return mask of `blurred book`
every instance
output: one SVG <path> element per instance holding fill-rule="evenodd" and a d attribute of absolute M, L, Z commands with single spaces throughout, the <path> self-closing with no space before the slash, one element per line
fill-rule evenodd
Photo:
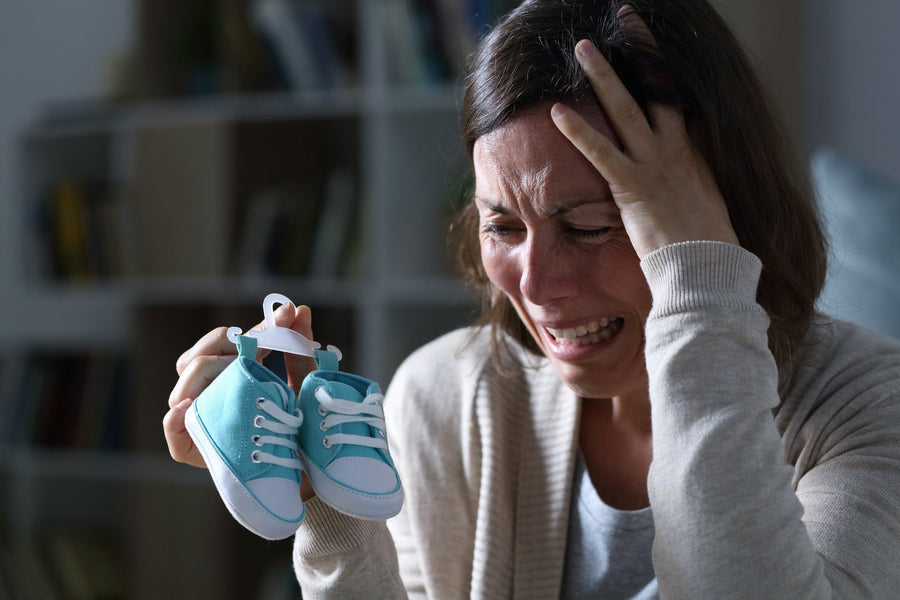
<path fill-rule="evenodd" d="M 134 269 L 134 252 L 130 216 L 131 208 L 124 198 L 122 189 L 102 182 L 84 180 L 64 176 L 51 184 L 43 201 L 36 206 L 30 230 L 32 252 L 30 268 L 34 277 L 73 283 L 95 282 L 128 276 Z"/>
<path fill-rule="evenodd" d="M 57 531 L 49 536 L 45 543 L 46 552 L 49 569 L 63 597 L 72 600 L 94 600 L 122 598 L 126 597 L 125 578 L 125 566 L 120 548 L 111 540 L 95 532 L 83 531 Z"/>
<path fill-rule="evenodd" d="M 127 443 L 128 403 L 123 401 L 127 362 L 124 357 L 112 354 L 92 353 L 37 353 L 12 362 L 8 381 L 4 383 L 3 390 L 5 407 L 2 413 L 0 440 L 13 445 L 29 445 L 100 450 L 122 450 Z"/>
<path fill-rule="evenodd" d="M 253 193 L 249 200 L 243 223 L 239 225 L 238 249 L 236 254 L 235 274 L 246 277 L 298 277 L 307 274 L 312 246 L 312 239 L 321 204 L 319 195 L 313 186 L 298 184 L 286 184 L 281 186 L 265 187 Z"/>
<path fill-rule="evenodd" d="M 327 13 L 315 2 L 304 0 L 254 0 L 251 6 L 252 22 L 259 31 L 276 63 L 277 67 L 289 89 L 297 91 L 316 89 L 330 89 L 347 83 Z"/>
<path fill-rule="evenodd" d="M 352 259 L 351 255 L 357 246 L 354 239 L 357 233 L 355 226 L 358 218 L 358 196 L 354 172 L 348 168 L 340 168 L 331 172 L 326 183 L 324 198 L 312 241 L 311 255 L 308 273 L 311 277 L 322 278 L 331 278 L 340 277 L 346 274 L 346 266 Z"/>
<path fill-rule="evenodd" d="M 230 132 L 228 124 L 213 121 L 140 128 L 135 135 L 135 173 L 133 194 L 138 254 L 137 274 L 146 277 L 221 277 L 226 276 L 231 249 L 232 206 L 229 195 L 232 179 Z"/>

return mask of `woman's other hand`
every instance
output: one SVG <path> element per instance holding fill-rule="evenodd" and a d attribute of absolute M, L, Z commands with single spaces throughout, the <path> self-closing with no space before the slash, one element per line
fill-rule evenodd
<path fill-rule="evenodd" d="M 668 244 L 694 240 L 711 240 L 739 244 L 722 197 L 712 173 L 690 139 L 682 111 L 674 106 L 649 103 L 646 116 L 612 68 L 593 44 L 585 39 L 576 44 L 575 53 L 619 139 L 621 146 L 592 127 L 587 120 L 570 107 L 557 102 L 551 110 L 552 118 L 560 130 L 594 166 L 608 182 L 630 240 L 640 258 Z M 627 5 L 618 15 L 632 35 L 652 37 L 645 23 Z"/>
<path fill-rule="evenodd" d="M 176 461 L 200 467 L 206 466 L 202 457 L 185 428 L 184 415 L 194 400 L 237 356 L 235 345 L 226 337 L 227 327 L 220 327 L 206 334 L 177 359 L 176 368 L 179 378 L 170 394 L 168 401 L 169 409 L 163 420 L 163 429 L 170 454 Z M 277 325 L 293 329 L 312 340 L 310 309 L 305 306 L 295 307 L 290 304 L 284 304 L 275 311 L 274 318 Z M 289 386 L 296 392 L 307 374 L 315 368 L 315 361 L 310 358 L 284 353 Z M 268 355 L 269 350 L 259 349 L 256 360 L 261 361 Z M 253 329 L 260 329 L 264 327 L 263 321 Z"/>

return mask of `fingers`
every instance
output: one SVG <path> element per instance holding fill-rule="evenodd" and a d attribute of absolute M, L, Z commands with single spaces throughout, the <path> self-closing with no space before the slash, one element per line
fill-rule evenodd
<path fill-rule="evenodd" d="M 219 327 L 209 332 L 202 337 L 188 350 L 181 355 L 176 362 L 176 370 L 179 376 L 183 374 L 184 371 L 193 360 L 199 356 L 224 356 L 237 354 L 235 346 L 227 337 L 227 327 Z"/>
<path fill-rule="evenodd" d="M 623 151 L 639 161 L 655 149 L 652 133 L 683 136 L 685 131 L 683 112 L 676 107 L 648 102 L 646 108 L 646 116 L 607 61 L 589 40 L 582 40 L 576 45 L 575 54 L 623 145 Z M 645 22 L 632 5 L 626 4 L 618 10 L 617 18 L 631 40 L 641 42 L 644 47 L 659 50 L 656 39 Z M 664 74 L 651 71 L 645 74 L 651 81 L 650 85 L 661 89 L 672 87 L 674 83 L 666 81 Z"/>
<path fill-rule="evenodd" d="M 177 360 L 176 367 L 179 377 L 168 398 L 169 409 L 163 419 L 163 430 L 170 454 L 175 461 L 205 468 L 204 461 L 185 428 L 184 417 L 195 398 L 237 358 L 235 345 L 227 338 L 227 327 L 220 327 L 206 334 Z M 276 325 L 293 329 L 312 340 L 311 313 L 307 306 L 295 307 L 287 302 L 278 308 L 273 314 Z M 315 359 L 284 353 L 288 377 L 288 384 L 297 392 L 306 375 L 316 368 Z M 257 355 L 259 359 L 269 353 L 266 349 Z M 259 330 L 266 325 L 263 321 L 254 328 Z"/>
<path fill-rule="evenodd" d="M 236 354 L 236 348 L 234 344 L 227 336 L 228 327 L 220 327 L 211 331 L 198 340 L 192 347 L 181 355 L 176 362 L 176 371 L 180 376 L 195 358 L 202 356 L 227 356 Z M 275 323 L 280 326 L 289 327 L 293 321 L 296 312 L 293 304 L 282 304 L 273 314 Z M 268 355 L 269 351 L 261 348 L 256 357 L 260 360 Z M 252 328 L 258 330 L 265 328 L 265 320 Z"/>
<path fill-rule="evenodd" d="M 170 409 L 186 399 L 195 399 L 237 356 L 233 355 L 207 355 L 195 356 L 181 371 L 180 376 L 169 396 L 168 403 Z"/>
<path fill-rule="evenodd" d="M 622 168 L 626 166 L 627 159 L 611 139 L 596 129 L 578 112 L 562 103 L 556 103 L 551 108 L 551 117 L 558 128 L 566 137 L 591 163 L 612 186 L 615 180 L 615 174 Z"/>
<path fill-rule="evenodd" d="M 221 327 L 208 332 L 187 351 L 180 356 L 176 363 L 179 379 L 169 396 L 168 404 L 171 408 L 186 398 L 196 398 L 236 357 L 236 347 L 227 337 L 227 327 Z M 294 307 L 290 302 L 280 306 L 273 314 L 276 325 L 293 329 L 312 340 L 310 309 L 306 306 Z M 305 375 L 316 367 L 314 359 L 284 353 L 290 386 L 298 389 Z M 261 361 L 270 351 L 261 348 L 256 357 Z M 254 329 L 261 329 L 265 327 L 265 320 L 256 325 Z"/>
<path fill-rule="evenodd" d="M 185 414 L 192 402 L 189 398 L 170 408 L 163 419 L 163 428 L 166 441 L 170 454 L 174 460 L 199 467 L 206 467 L 202 456 L 195 446 L 185 427 L 184 420 Z"/>
<path fill-rule="evenodd" d="M 686 141 L 688 136 L 683 111 L 678 107 L 670 104 L 654 103 L 648 103 L 647 109 L 653 129 L 660 138 L 666 140 L 677 140 Z"/>
<path fill-rule="evenodd" d="M 640 106 L 633 98 L 610 65 L 591 41 L 582 39 L 575 46 L 575 56 L 587 76 L 596 95 L 623 145 L 625 152 L 633 156 L 641 156 L 651 150 L 653 133 L 649 123 Z"/>
<path fill-rule="evenodd" d="M 292 303 L 283 303 L 273 314 L 273 319 L 276 325 L 280 327 L 290 327 L 294 319 L 297 310 Z M 257 362 L 262 362 L 264 358 L 270 354 L 270 349 L 258 348 L 256 358 Z M 265 329 L 266 325 L 265 319 L 250 329 L 257 330 Z"/>
<path fill-rule="evenodd" d="M 284 357 L 289 386 L 296 392 L 299 390 L 303 380 L 309 372 L 316 369 L 316 364 L 315 359 L 288 353 L 284 353 Z M 296 331 L 308 339 L 312 340 L 313 336 L 311 326 L 311 312 L 308 306 L 300 305 L 296 310 L 292 320 L 284 325 Z"/>
<path fill-rule="evenodd" d="M 301 487 L 300 492 L 301 498 L 304 502 L 308 501 L 315 496 L 315 492 L 309 479 L 306 473 L 303 471 L 301 478 Z"/>

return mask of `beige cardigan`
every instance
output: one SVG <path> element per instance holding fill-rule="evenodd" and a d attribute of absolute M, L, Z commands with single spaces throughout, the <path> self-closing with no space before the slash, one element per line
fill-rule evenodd
<path fill-rule="evenodd" d="M 767 318 L 754 300 L 760 265 L 753 255 L 728 244 L 692 243 L 663 248 L 642 262 L 655 301 L 647 326 L 647 353 L 654 433 L 654 460 L 648 481 L 656 531 L 653 560 L 662 598 L 889 598 L 900 588 L 900 370 L 900 344 L 842 323 L 817 323 L 797 369 L 781 374 L 781 405 L 778 374 L 766 345 Z M 294 564 L 305 598 L 556 598 L 562 581 L 579 404 L 545 360 L 535 360 L 506 380 L 490 364 L 488 334 L 460 329 L 414 352 L 395 375 L 386 400 L 390 446 L 407 491 L 404 510 L 387 524 L 345 518 L 315 499 L 307 503 L 307 516 L 295 540 Z"/>

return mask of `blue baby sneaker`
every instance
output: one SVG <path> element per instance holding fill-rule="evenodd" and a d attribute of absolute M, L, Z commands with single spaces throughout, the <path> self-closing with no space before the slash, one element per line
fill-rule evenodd
<path fill-rule="evenodd" d="M 296 434 L 303 420 L 302 414 L 295 405 L 295 393 L 276 375 L 255 361 L 257 342 L 253 337 L 240 336 L 236 339 L 239 355 L 196 399 L 185 415 L 186 428 L 205 461 L 219 494 L 233 517 L 253 533 L 270 540 L 283 539 L 295 533 L 305 513 L 300 494 L 300 463 L 295 454 L 297 449 Z"/>
<path fill-rule="evenodd" d="M 400 480 L 388 450 L 382 404 L 383 398 L 378 384 L 356 375 L 339 372 L 337 356 L 332 352 L 316 350 L 317 370 L 312 372 L 304 379 L 299 396 L 299 404 L 305 416 L 298 435 L 299 445 L 298 455 L 317 495 L 336 510 L 357 518 L 373 520 L 387 519 L 397 514 L 402 506 L 403 494 Z"/>

